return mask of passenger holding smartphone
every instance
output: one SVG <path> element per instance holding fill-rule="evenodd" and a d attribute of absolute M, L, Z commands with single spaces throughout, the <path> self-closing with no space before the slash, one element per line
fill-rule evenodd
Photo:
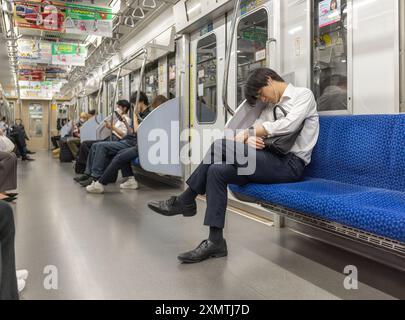
<path fill-rule="evenodd" d="M 112 130 L 114 135 L 120 140 L 122 139 L 129 133 L 128 130 L 131 124 L 131 120 L 129 116 L 128 117 L 128 113 L 130 109 L 130 103 L 126 100 L 121 100 L 117 102 L 117 105 L 115 109 L 115 117 L 118 121 L 113 122 L 105 120 L 104 123 L 106 128 Z"/>

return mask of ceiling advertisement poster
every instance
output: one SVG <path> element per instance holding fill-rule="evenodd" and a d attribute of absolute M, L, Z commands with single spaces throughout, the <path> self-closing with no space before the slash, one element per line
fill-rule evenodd
<path fill-rule="evenodd" d="M 87 56 L 87 48 L 83 45 L 76 44 L 60 43 L 54 43 L 52 46 L 52 64 L 55 65 L 78 66 L 85 66 L 85 60 Z"/>
<path fill-rule="evenodd" d="M 27 40 L 20 39 L 18 42 L 18 59 L 21 64 L 52 64 L 52 46 L 50 42 L 44 42 L 33 40 Z"/>
<path fill-rule="evenodd" d="M 59 92 L 60 89 L 64 82 L 42 81 L 19 81 L 20 90 L 21 98 L 26 99 L 51 100 L 55 94 Z"/>
<path fill-rule="evenodd" d="M 112 9 L 104 7 L 57 1 L 46 1 L 45 3 L 41 0 L 32 0 L 29 2 L 15 0 L 14 20 L 17 27 L 35 29 L 65 33 L 84 34 L 111 37 L 113 32 L 112 13 Z"/>

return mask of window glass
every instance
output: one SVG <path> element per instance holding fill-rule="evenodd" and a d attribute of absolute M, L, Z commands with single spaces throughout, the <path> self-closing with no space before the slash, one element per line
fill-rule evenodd
<path fill-rule="evenodd" d="M 172 53 L 168 55 L 168 99 L 172 99 L 176 97 L 176 53 Z"/>
<path fill-rule="evenodd" d="M 33 137 L 39 138 L 43 137 L 43 108 L 41 104 L 30 104 L 29 107 L 29 124 L 30 136 Z"/>
<path fill-rule="evenodd" d="M 158 95 L 159 87 L 159 78 L 158 61 L 155 61 L 145 67 L 145 87 L 144 85 L 146 95 L 148 96 L 149 102 L 150 103 L 152 103 L 153 99 Z"/>
<path fill-rule="evenodd" d="M 347 80 L 348 62 L 347 27 L 347 0 L 315 0 L 313 11 L 314 12 L 313 27 L 314 36 L 313 43 L 313 65 L 312 88 L 318 103 L 318 111 L 327 111 L 348 110 Z"/>
<path fill-rule="evenodd" d="M 239 106 L 245 98 L 244 95 L 244 87 L 247 79 L 250 72 L 258 68 L 267 66 L 266 53 L 266 45 L 268 38 L 268 15 L 265 9 L 262 9 L 241 19 L 238 25 L 237 44 L 237 105 Z"/>
<path fill-rule="evenodd" d="M 198 41 L 197 50 L 197 66 L 196 70 L 197 74 L 197 86 L 196 90 L 197 94 L 197 119 L 199 123 L 210 123 L 215 122 L 217 115 L 217 43 L 215 34 L 212 34 Z"/>

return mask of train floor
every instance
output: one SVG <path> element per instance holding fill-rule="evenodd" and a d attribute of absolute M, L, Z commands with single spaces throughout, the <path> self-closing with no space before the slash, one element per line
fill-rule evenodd
<path fill-rule="evenodd" d="M 195 248 L 207 235 L 207 228 L 203 226 L 205 203 L 199 200 L 199 214 L 193 218 L 174 217 L 168 218 L 151 212 L 147 207 L 147 201 L 154 199 L 164 199 L 180 190 L 145 179 L 140 180 L 140 189 L 136 191 L 120 191 L 118 185 L 109 186 L 106 195 L 90 195 L 72 180 L 73 174 L 72 164 L 61 164 L 47 152 L 41 152 L 36 155 L 37 161 L 30 163 L 19 162 L 19 200 L 14 204 L 16 227 L 16 251 L 17 269 L 29 269 L 30 275 L 22 299 L 239 299 L 382 299 L 405 298 L 405 280 L 402 273 L 369 260 L 300 235 L 288 229 L 278 230 L 234 213 L 228 213 L 225 234 L 230 255 L 226 258 L 206 261 L 196 265 L 183 265 L 177 262 L 177 254 Z M 357 290 L 347 290 L 344 286 L 345 276 L 343 271 L 346 265 L 356 265 L 359 271 L 359 286 Z"/>

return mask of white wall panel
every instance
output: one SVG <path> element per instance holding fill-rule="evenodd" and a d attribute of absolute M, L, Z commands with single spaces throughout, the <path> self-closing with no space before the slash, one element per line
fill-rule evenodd
<path fill-rule="evenodd" d="M 399 112 L 399 68 L 398 5 L 398 0 L 355 0 L 353 4 L 353 106 L 354 114 L 390 114 Z"/>

